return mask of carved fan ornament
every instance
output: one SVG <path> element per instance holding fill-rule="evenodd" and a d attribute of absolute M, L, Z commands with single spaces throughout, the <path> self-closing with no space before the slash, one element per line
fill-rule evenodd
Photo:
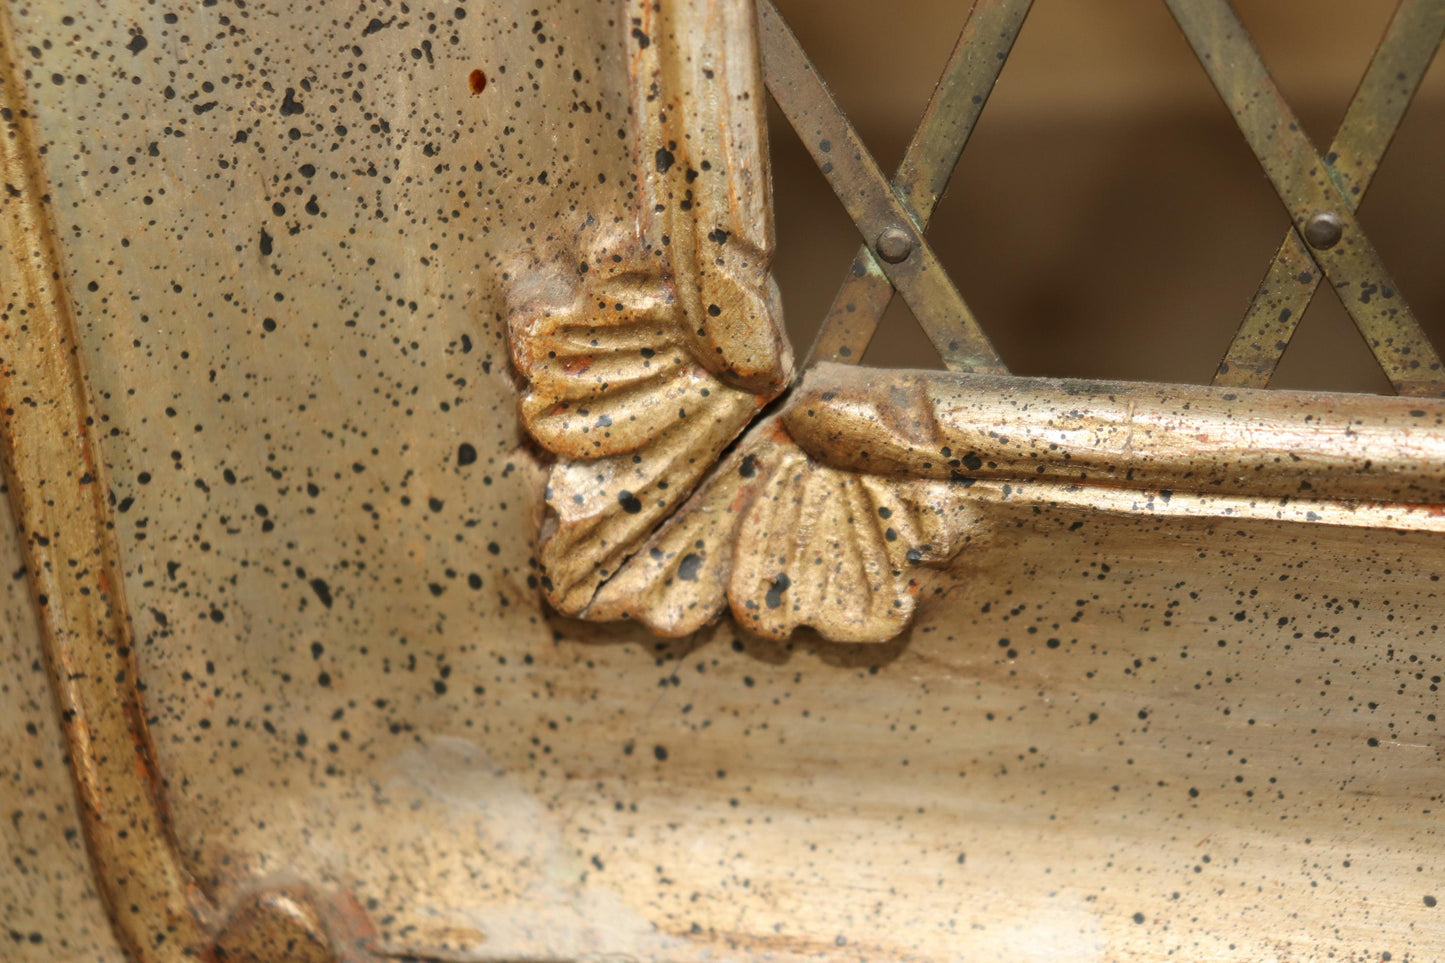
<path fill-rule="evenodd" d="M 515 275 L 508 323 L 514 367 L 525 384 L 520 418 L 534 440 L 553 455 L 538 546 L 544 596 L 563 615 L 598 621 L 633 619 L 666 637 L 691 633 L 730 612 L 745 630 L 779 639 L 806 625 L 834 642 L 881 642 L 904 631 L 915 613 L 925 567 L 940 567 L 986 530 L 990 508 L 1008 502 L 1075 506 L 1082 511 L 1204 516 L 1404 529 L 1441 528 L 1445 489 L 1445 406 L 1421 399 L 1018 378 L 997 374 L 1001 366 L 948 356 L 958 341 L 940 345 L 952 372 L 901 372 L 815 362 L 798 384 L 769 266 L 774 247 L 756 12 L 750 0 L 678 0 L 628 3 L 638 205 L 635 230 L 609 233 L 590 219 L 570 257 L 533 256 Z M 865 245 L 853 274 L 887 268 L 886 232 L 877 235 L 876 260 Z M 773 43 L 796 44 L 765 0 L 761 12 Z M 911 225 L 897 233 L 932 257 Z M 1013 3 L 1014 13 L 1010 43 L 1029 4 Z M 960 303 L 965 341 L 973 324 Z M 921 225 L 932 210 L 907 212 Z M 925 257 L 920 271 L 942 271 Z"/>
<path fill-rule="evenodd" d="M 1202 516 L 1264 524 L 1445 532 L 1445 410 L 1442 368 L 1350 214 L 1445 29 L 1443 0 L 1404 0 L 1328 155 L 1343 168 L 1295 193 L 1283 188 L 1324 164 L 1293 131 L 1264 74 L 1222 0 L 1166 0 L 1211 69 L 1241 64 L 1247 80 L 1227 89 L 1289 159 L 1265 167 L 1283 198 L 1306 198 L 1274 266 L 1295 287 L 1264 286 L 1211 388 L 1009 377 L 929 248 L 922 232 L 1031 0 L 978 0 L 896 180 L 888 183 L 832 104 L 768 0 L 620 0 L 630 58 L 637 182 L 634 224 L 622 231 L 607 217 L 589 218 L 570 252 L 539 252 L 511 272 L 509 331 L 523 425 L 551 459 L 538 552 L 548 602 L 570 617 L 636 620 L 661 635 L 686 635 L 730 613 L 745 630 L 781 638 L 804 626 L 840 642 L 882 642 L 904 631 L 937 570 L 1016 512 L 1044 505 L 1078 515 Z M 67 807 L 39 794 L 12 813 L 17 892 L 81 935 L 91 884 L 105 905 L 120 952 L 138 963 L 482 958 L 447 946 L 433 957 L 391 947 L 387 926 L 339 880 L 363 865 L 384 869 L 397 897 L 446 922 L 421 883 L 437 849 L 415 846 L 411 857 L 337 819 L 331 833 L 296 824 L 313 849 L 365 853 L 336 876 L 293 877 L 279 845 L 245 853 L 234 814 L 358 804 L 376 820 L 397 821 L 400 808 L 369 792 L 396 771 L 386 748 L 357 750 L 374 763 L 329 783 L 278 787 L 232 762 L 302 753 L 263 720 L 259 735 L 240 709 L 225 723 L 251 732 L 241 756 L 210 747 L 206 769 L 169 768 L 155 734 L 181 740 L 194 716 L 150 704 L 141 670 L 188 684 L 176 697 L 209 712 L 234 696 L 269 711 L 280 687 L 249 667 L 223 697 L 220 679 L 188 683 L 217 634 L 143 664 L 136 613 L 150 583 L 122 565 L 120 515 L 101 444 L 106 408 L 93 404 L 84 363 L 114 332 L 80 324 L 63 255 L 84 242 L 61 235 L 44 155 L 68 171 L 66 156 L 39 136 L 27 93 L 40 88 L 17 55 L 16 8 L 0 10 L 0 169 L 8 189 L 0 211 L 0 281 L 10 296 L 0 320 L 0 459 L 91 870 L 83 889 L 64 883 L 71 864 L 44 865 L 45 854 L 72 853 Z M 768 270 L 774 246 L 763 110 L 763 65 L 783 106 L 867 239 L 799 379 Z M 1350 313 L 1403 397 L 1259 391 L 1320 277 L 1357 291 Z M 629 903 L 610 885 L 571 885 L 568 849 L 587 827 L 516 847 L 515 891 L 484 904 L 508 911 L 557 894 L 566 915 L 522 914 L 498 928 L 530 947 L 523 955 L 487 946 L 486 958 L 543 958 L 550 926 L 589 939 Z M 447 821 L 426 826 L 447 849 L 460 822 L 495 821 L 494 839 L 551 808 L 559 795 L 531 796 L 480 751 L 467 764 L 497 798 L 476 809 L 469 780 L 435 794 Z M 853 366 L 895 288 L 912 306 L 950 371 L 881 371 Z M 210 826 L 189 839 L 167 805 L 171 785 L 228 770 L 214 797 L 253 781 L 265 799 L 238 791 L 236 810 L 206 812 L 203 792 L 186 801 Z M 380 713 L 405 761 L 417 743 L 472 726 L 437 687 L 417 730 Z M 667 955 L 678 944 L 660 906 L 605 939 L 637 942 L 637 955 Z M 302 650 L 261 621 L 265 593 L 250 600 L 258 625 L 231 638 L 258 644 L 257 663 L 282 668 Z M 394 683 L 388 667 L 331 690 L 338 723 L 351 694 Z M 10 772 L 46 765 L 38 727 Z M 278 714 L 300 723 L 327 708 L 287 698 Z M 558 667 L 542 664 L 508 682 L 518 694 Z M 614 827 L 624 846 L 648 832 L 646 818 Z M 824 946 L 771 933 L 747 947 Z M 497 726 L 529 715 L 495 695 Z M 89 227 L 129 208 L 106 194 Z M 614 760 L 574 742 L 575 758 L 609 767 Z M 732 944 L 757 922 L 707 933 Z M 543 786 L 582 786 L 577 772 L 558 772 Z M 710 958 L 719 944 L 699 942 L 680 958 Z M 689 784 L 650 770 L 666 794 Z M 669 840 L 643 849 L 696 855 Z M 421 610 L 408 606 L 391 627 L 410 625 Z M 956 819 L 949 813 L 945 848 L 956 848 Z M 207 214 L 225 221 L 256 202 Z M 456 872 L 469 893 L 489 885 Z M 189 56 L 183 41 L 160 64 Z M 465 632 L 452 651 L 479 648 Z M 42 840 L 65 829 L 61 848 Z"/>
<path fill-rule="evenodd" d="M 521 419 L 537 442 L 558 456 L 549 476 L 540 551 L 546 597 L 562 613 L 593 619 L 635 618 L 664 635 L 686 634 L 718 618 L 728 605 L 751 630 L 782 637 L 799 625 L 812 623 L 832 637 L 863 641 L 890 637 L 905 625 L 913 609 L 911 564 L 964 526 L 946 508 L 948 484 L 887 480 L 819 465 L 793 442 L 781 417 L 754 420 L 793 380 L 793 361 L 768 267 L 774 251 L 764 109 L 751 3 L 631 4 L 632 68 L 640 204 L 637 234 L 592 239 L 571 270 L 543 264 L 521 275 L 510 317 L 514 363 L 527 384 Z M 744 441 L 719 464 L 724 452 L 752 425 Z"/>

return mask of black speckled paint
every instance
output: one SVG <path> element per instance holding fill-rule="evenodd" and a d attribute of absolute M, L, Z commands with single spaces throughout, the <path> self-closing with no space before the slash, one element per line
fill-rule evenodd
<path fill-rule="evenodd" d="M 455 958 L 769 960 L 1438 959 L 1441 945 L 1440 715 L 1443 552 L 1431 536 L 1314 528 L 1299 535 L 1256 522 L 1104 518 L 1023 506 L 1000 517 L 1000 536 L 919 585 L 929 603 L 909 635 L 877 647 L 759 639 L 722 627 L 666 643 L 629 626 L 597 628 L 549 616 L 540 605 L 533 543 L 542 466 L 520 437 L 500 311 L 518 251 L 567 253 L 588 222 L 633 219 L 625 46 L 655 42 L 609 2 L 302 5 L 211 0 L 197 5 L 15 5 L 10 13 L 33 91 L 102 440 L 151 723 L 184 858 L 223 903 L 261 879 L 296 877 L 354 898 L 387 951 Z M 0 873 L 0 957 L 27 963 L 119 959 L 91 883 L 24 581 L 8 579 L 0 663 L 0 772 L 9 858 Z"/>

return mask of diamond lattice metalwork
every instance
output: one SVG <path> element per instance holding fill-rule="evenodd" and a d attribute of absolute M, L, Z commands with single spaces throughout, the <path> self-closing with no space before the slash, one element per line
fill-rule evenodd
<path fill-rule="evenodd" d="M 1445 396 L 1445 367 L 1354 214 L 1445 34 L 1445 0 L 1401 0 L 1350 104 L 1338 133 L 1323 157 L 1315 150 L 1228 0 L 1164 0 L 1259 162 L 1289 216 L 1291 226 L 1213 378 L 1217 386 L 1267 387 L 1322 279 L 1327 277 L 1382 370 L 1400 395 Z M 1033 0 L 979 0 L 972 4 L 960 36 L 893 181 L 887 180 L 819 76 L 771 0 L 758 0 L 761 53 L 768 87 L 864 238 L 807 358 L 858 363 L 895 291 L 903 297 L 950 370 L 1001 373 L 1005 367 L 923 234 L 1029 12 Z"/>

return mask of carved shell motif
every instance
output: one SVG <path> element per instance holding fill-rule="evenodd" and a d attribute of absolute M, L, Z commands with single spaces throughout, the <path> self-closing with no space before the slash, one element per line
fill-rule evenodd
<path fill-rule="evenodd" d="M 1445 531 L 1445 403 L 1426 399 L 1040 379 L 941 372 L 874 372 L 837 364 L 815 365 L 776 413 L 758 418 L 792 381 L 792 362 L 768 270 L 773 244 L 761 87 L 751 0 L 664 0 L 627 6 L 639 202 L 634 230 L 581 244 L 571 258 L 536 258 L 515 276 L 509 319 L 514 367 L 526 384 L 521 422 L 553 456 L 539 547 L 544 592 L 558 612 L 591 620 L 636 619 L 664 636 L 690 633 L 730 610 L 743 628 L 779 639 L 805 625 L 836 641 L 880 642 L 899 634 L 913 616 L 922 565 L 945 563 L 965 542 L 988 531 L 981 520 L 1003 503 L 1079 512 Z"/>
<path fill-rule="evenodd" d="M 513 364 L 525 383 L 520 415 L 532 438 L 557 457 L 549 476 L 539 554 L 547 600 L 565 615 L 601 620 L 632 618 L 665 635 L 687 634 L 720 617 L 729 603 L 739 623 L 754 632 L 781 638 L 806 624 L 839 641 L 882 641 L 898 633 L 912 616 L 917 585 L 912 566 L 948 556 L 968 516 L 947 482 L 886 479 L 820 466 L 793 443 L 780 420 L 761 421 L 738 443 L 739 436 L 793 379 L 792 359 L 769 269 L 774 244 L 763 102 L 752 4 L 746 0 L 672 0 L 628 4 L 631 82 L 638 125 L 636 155 L 640 199 L 636 232 L 593 242 L 563 267 L 538 263 L 519 273 L 508 315 Z"/>

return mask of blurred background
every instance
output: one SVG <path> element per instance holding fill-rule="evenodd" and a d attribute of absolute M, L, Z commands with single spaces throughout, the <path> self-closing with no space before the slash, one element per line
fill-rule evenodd
<path fill-rule="evenodd" d="M 1285 211 L 1161 0 L 1037 0 L 927 235 L 1009 368 L 1023 374 L 1207 383 L 1289 224 Z M 960 30 L 968 5 L 960 0 L 775 0 L 887 175 L 892 175 Z M 1445 347 L 1445 55 L 1435 61 L 1359 211 L 1362 223 L 1439 351 Z M 1393 8 L 1395 0 L 1234 0 L 1274 76 L 1320 151 L 1328 144 Z M 801 353 L 810 344 L 861 238 L 782 115 L 770 104 L 778 253 L 775 263 L 791 337 Z M 1321 286 L 1275 379 L 1275 386 L 1389 393 L 1390 388 L 1327 283 Z M 864 361 L 881 366 L 938 367 L 940 362 L 897 296 Z"/>

